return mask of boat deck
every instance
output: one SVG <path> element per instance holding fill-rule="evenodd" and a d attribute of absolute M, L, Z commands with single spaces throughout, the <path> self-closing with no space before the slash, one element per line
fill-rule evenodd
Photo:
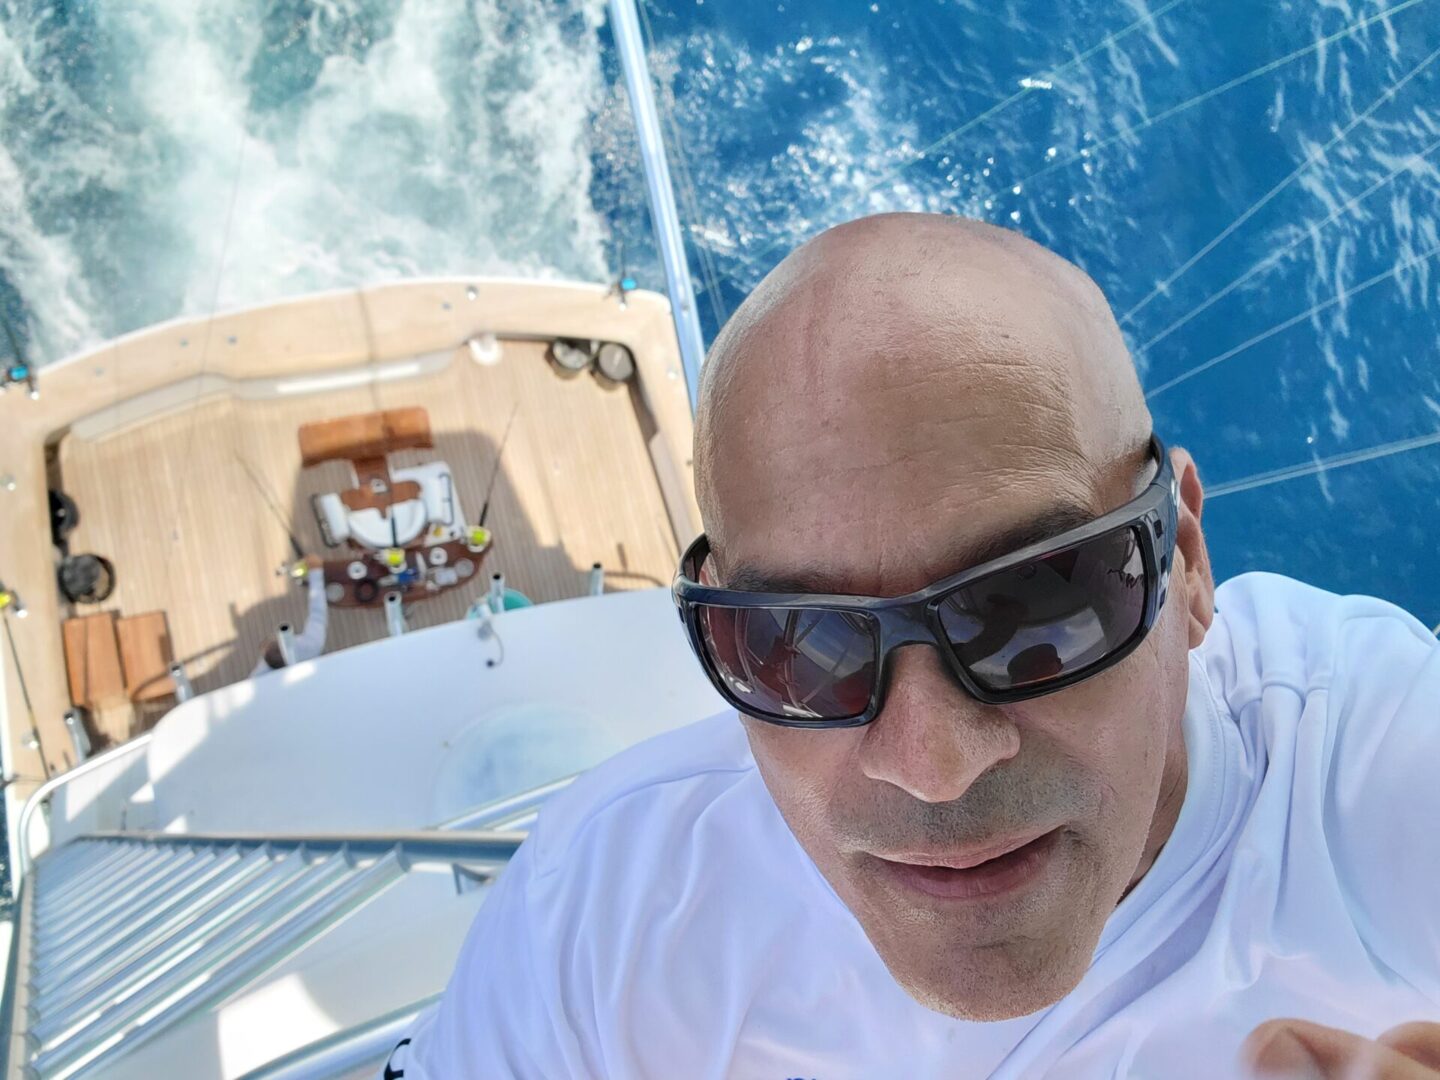
<path fill-rule="evenodd" d="M 247 677 L 278 623 L 303 621 L 305 592 L 275 571 L 295 558 L 289 535 L 306 551 L 344 558 L 323 547 L 310 496 L 350 488 L 350 465 L 340 461 L 302 470 L 297 430 L 305 422 L 410 406 L 426 409 L 435 448 L 393 453 L 392 465 L 443 459 L 453 472 L 465 520 L 475 523 L 494 477 L 486 524 L 495 536 L 478 575 L 466 584 L 408 605 L 412 629 L 459 618 L 496 571 L 538 603 L 582 594 L 591 564 L 602 563 L 610 590 L 665 583 L 672 574 L 678 549 L 700 529 L 692 482 L 690 405 L 666 298 L 639 289 L 622 297 L 598 284 L 453 278 L 405 281 L 298 297 L 242 310 L 178 319 L 126 335 L 42 368 L 38 396 L 0 394 L 0 578 L 12 604 L 0 612 L 0 722 L 7 770 L 6 805 L 13 811 L 44 778 L 77 764 L 67 718 L 73 703 L 95 703 L 86 721 L 94 748 L 125 740 L 153 721 L 170 700 L 131 705 L 165 689 L 150 680 L 164 650 L 154 617 L 111 627 L 86 623 L 66 646 L 61 624 L 96 607 L 67 605 L 58 590 L 46 489 L 63 489 L 79 506 L 68 552 L 106 556 L 115 566 L 116 590 L 100 607 L 133 617 L 163 611 L 173 652 L 201 692 Z M 635 378 L 616 388 L 586 374 L 564 379 L 544 357 L 548 343 L 559 338 L 621 342 L 635 357 Z M 386 632 L 382 610 L 331 608 L 327 652 L 378 638 Z M 478 364 L 494 340 L 502 345 L 497 364 Z M 139 679 L 113 653 L 130 649 Z M 117 695 L 116 667 L 127 668 Z"/>
<path fill-rule="evenodd" d="M 79 504 L 79 523 L 70 538 L 70 551 L 101 553 L 116 567 L 116 587 L 109 600 L 81 611 L 166 612 L 176 657 L 200 692 L 246 678 L 280 621 L 304 622 L 305 591 L 275 571 L 294 558 L 290 534 L 306 552 L 326 553 L 310 502 L 312 495 L 350 487 L 349 463 L 333 461 L 302 470 L 296 434 L 301 423 L 381 409 L 422 405 L 429 413 L 435 449 L 402 451 L 391 456 L 398 466 L 437 458 L 450 464 L 466 520 L 476 522 L 494 477 L 486 522 L 496 540 L 474 580 L 408 607 L 412 629 L 458 619 L 500 570 L 509 586 L 540 602 L 582 595 L 592 563 L 604 565 L 610 590 L 667 584 L 677 559 L 677 542 L 645 437 L 653 422 L 631 386 L 605 386 L 589 375 L 563 379 L 548 362 L 542 341 L 507 340 L 500 363 L 482 367 L 463 346 L 430 362 L 435 371 L 362 385 L 254 400 L 215 394 L 136 423 L 101 416 L 71 429 L 53 450 L 50 478 Z M 327 652 L 385 636 L 384 612 L 331 608 Z"/>

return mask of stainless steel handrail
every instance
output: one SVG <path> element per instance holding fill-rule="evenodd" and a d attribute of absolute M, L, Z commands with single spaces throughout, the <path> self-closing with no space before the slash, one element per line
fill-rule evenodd
<path fill-rule="evenodd" d="M 19 873 L 15 885 L 29 873 L 34 861 L 30 846 L 29 830 L 35 811 L 58 790 L 71 781 L 145 747 L 153 736 L 153 732 L 146 732 L 120 746 L 113 748 L 42 784 L 27 800 L 22 810 L 17 828 Z M 573 774 L 546 784 L 472 808 L 433 827 L 438 830 L 453 831 L 472 831 L 504 818 L 524 817 L 523 812 L 534 810 L 553 794 L 568 786 L 580 774 Z M 128 838 L 151 836 L 173 839 L 175 834 L 128 832 L 90 834 Z M 235 839 L 256 839 L 260 834 L 253 834 Z"/>
<path fill-rule="evenodd" d="M 243 1075 L 239 1080 L 330 1080 L 367 1067 L 378 1071 L 389 1053 L 419 1015 L 439 1001 L 442 994 L 436 993 L 385 1015 L 336 1033 L 294 1051 L 268 1064 Z"/>
<path fill-rule="evenodd" d="M 33 896 L 33 885 L 28 880 L 20 882 L 15 894 L 15 917 L 13 921 L 10 945 L 6 959 L 5 978 L 0 997 L 0 1076 L 8 1080 L 13 1074 L 11 1067 L 11 1058 L 13 1051 L 14 1020 L 22 978 L 20 969 L 22 949 L 22 927 L 21 918 L 28 902 Z"/>
<path fill-rule="evenodd" d="M 433 827 L 439 830 L 467 830 L 484 827 L 494 829 L 499 822 L 519 818 L 537 810 L 547 799 L 570 785 L 580 774 L 576 773 L 521 792 L 479 805 Z"/>
<path fill-rule="evenodd" d="M 18 871 L 16 885 L 28 875 L 33 865 L 30 847 L 29 827 L 34 814 L 41 804 L 49 800 L 55 792 L 69 783 L 114 761 L 144 748 L 153 737 L 153 732 L 146 732 L 120 745 L 108 750 L 45 782 L 30 795 L 22 809 L 17 829 L 18 856 L 17 865 Z"/>
<path fill-rule="evenodd" d="M 525 837 L 521 833 L 480 830 L 457 831 L 417 830 L 396 831 L 358 834 L 326 833 L 307 834 L 233 833 L 169 833 L 153 831 L 112 831 L 85 834 L 86 840 L 110 840 L 178 846 L 266 845 L 275 852 L 302 848 L 311 855 L 346 850 L 354 856 L 380 856 L 397 847 L 412 864 L 493 862 L 502 865 L 508 862 Z"/>

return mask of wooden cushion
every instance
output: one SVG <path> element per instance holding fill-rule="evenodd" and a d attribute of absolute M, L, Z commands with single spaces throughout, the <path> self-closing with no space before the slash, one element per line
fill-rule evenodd
<path fill-rule="evenodd" d="M 132 701 L 139 702 L 155 700 L 173 695 L 176 689 L 169 673 L 169 666 L 174 659 L 166 615 L 162 610 L 119 619 L 116 629 L 127 694 Z"/>
<path fill-rule="evenodd" d="M 114 612 L 102 612 L 65 620 L 62 630 L 72 704 L 89 709 L 124 701 L 127 696 L 116 632 L 116 616 Z"/>
<path fill-rule="evenodd" d="M 381 458 L 393 451 L 406 448 L 429 448 L 433 447 L 427 411 L 419 406 L 363 414 L 304 424 L 299 429 L 298 435 L 303 465 L 308 467 L 329 460 L 361 460 L 369 458 Z"/>

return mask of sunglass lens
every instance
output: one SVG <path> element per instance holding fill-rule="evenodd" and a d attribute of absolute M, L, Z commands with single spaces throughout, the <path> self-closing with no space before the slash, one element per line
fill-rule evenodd
<path fill-rule="evenodd" d="M 1147 586 L 1138 530 L 1128 526 L 1047 557 L 988 576 L 946 597 L 938 611 L 943 630 L 961 664 L 983 686 L 998 691 L 1033 687 L 1089 669 L 1130 641 L 1142 624 Z"/>
<path fill-rule="evenodd" d="M 736 608 L 698 604 L 696 613 L 700 635 L 712 668 L 724 690 L 746 712 L 765 717 L 811 721 L 854 719 L 865 712 L 875 686 L 877 634 L 873 621 L 864 615 L 809 608 L 766 607 Z"/>

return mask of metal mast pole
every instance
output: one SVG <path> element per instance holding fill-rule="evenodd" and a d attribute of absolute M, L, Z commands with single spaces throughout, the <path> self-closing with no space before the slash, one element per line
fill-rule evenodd
<path fill-rule="evenodd" d="M 653 228 L 661 251 L 683 367 L 693 413 L 696 406 L 700 369 L 704 356 L 704 344 L 676 204 L 634 0 L 609 0 L 611 28 L 622 62 L 645 171 Z"/>

